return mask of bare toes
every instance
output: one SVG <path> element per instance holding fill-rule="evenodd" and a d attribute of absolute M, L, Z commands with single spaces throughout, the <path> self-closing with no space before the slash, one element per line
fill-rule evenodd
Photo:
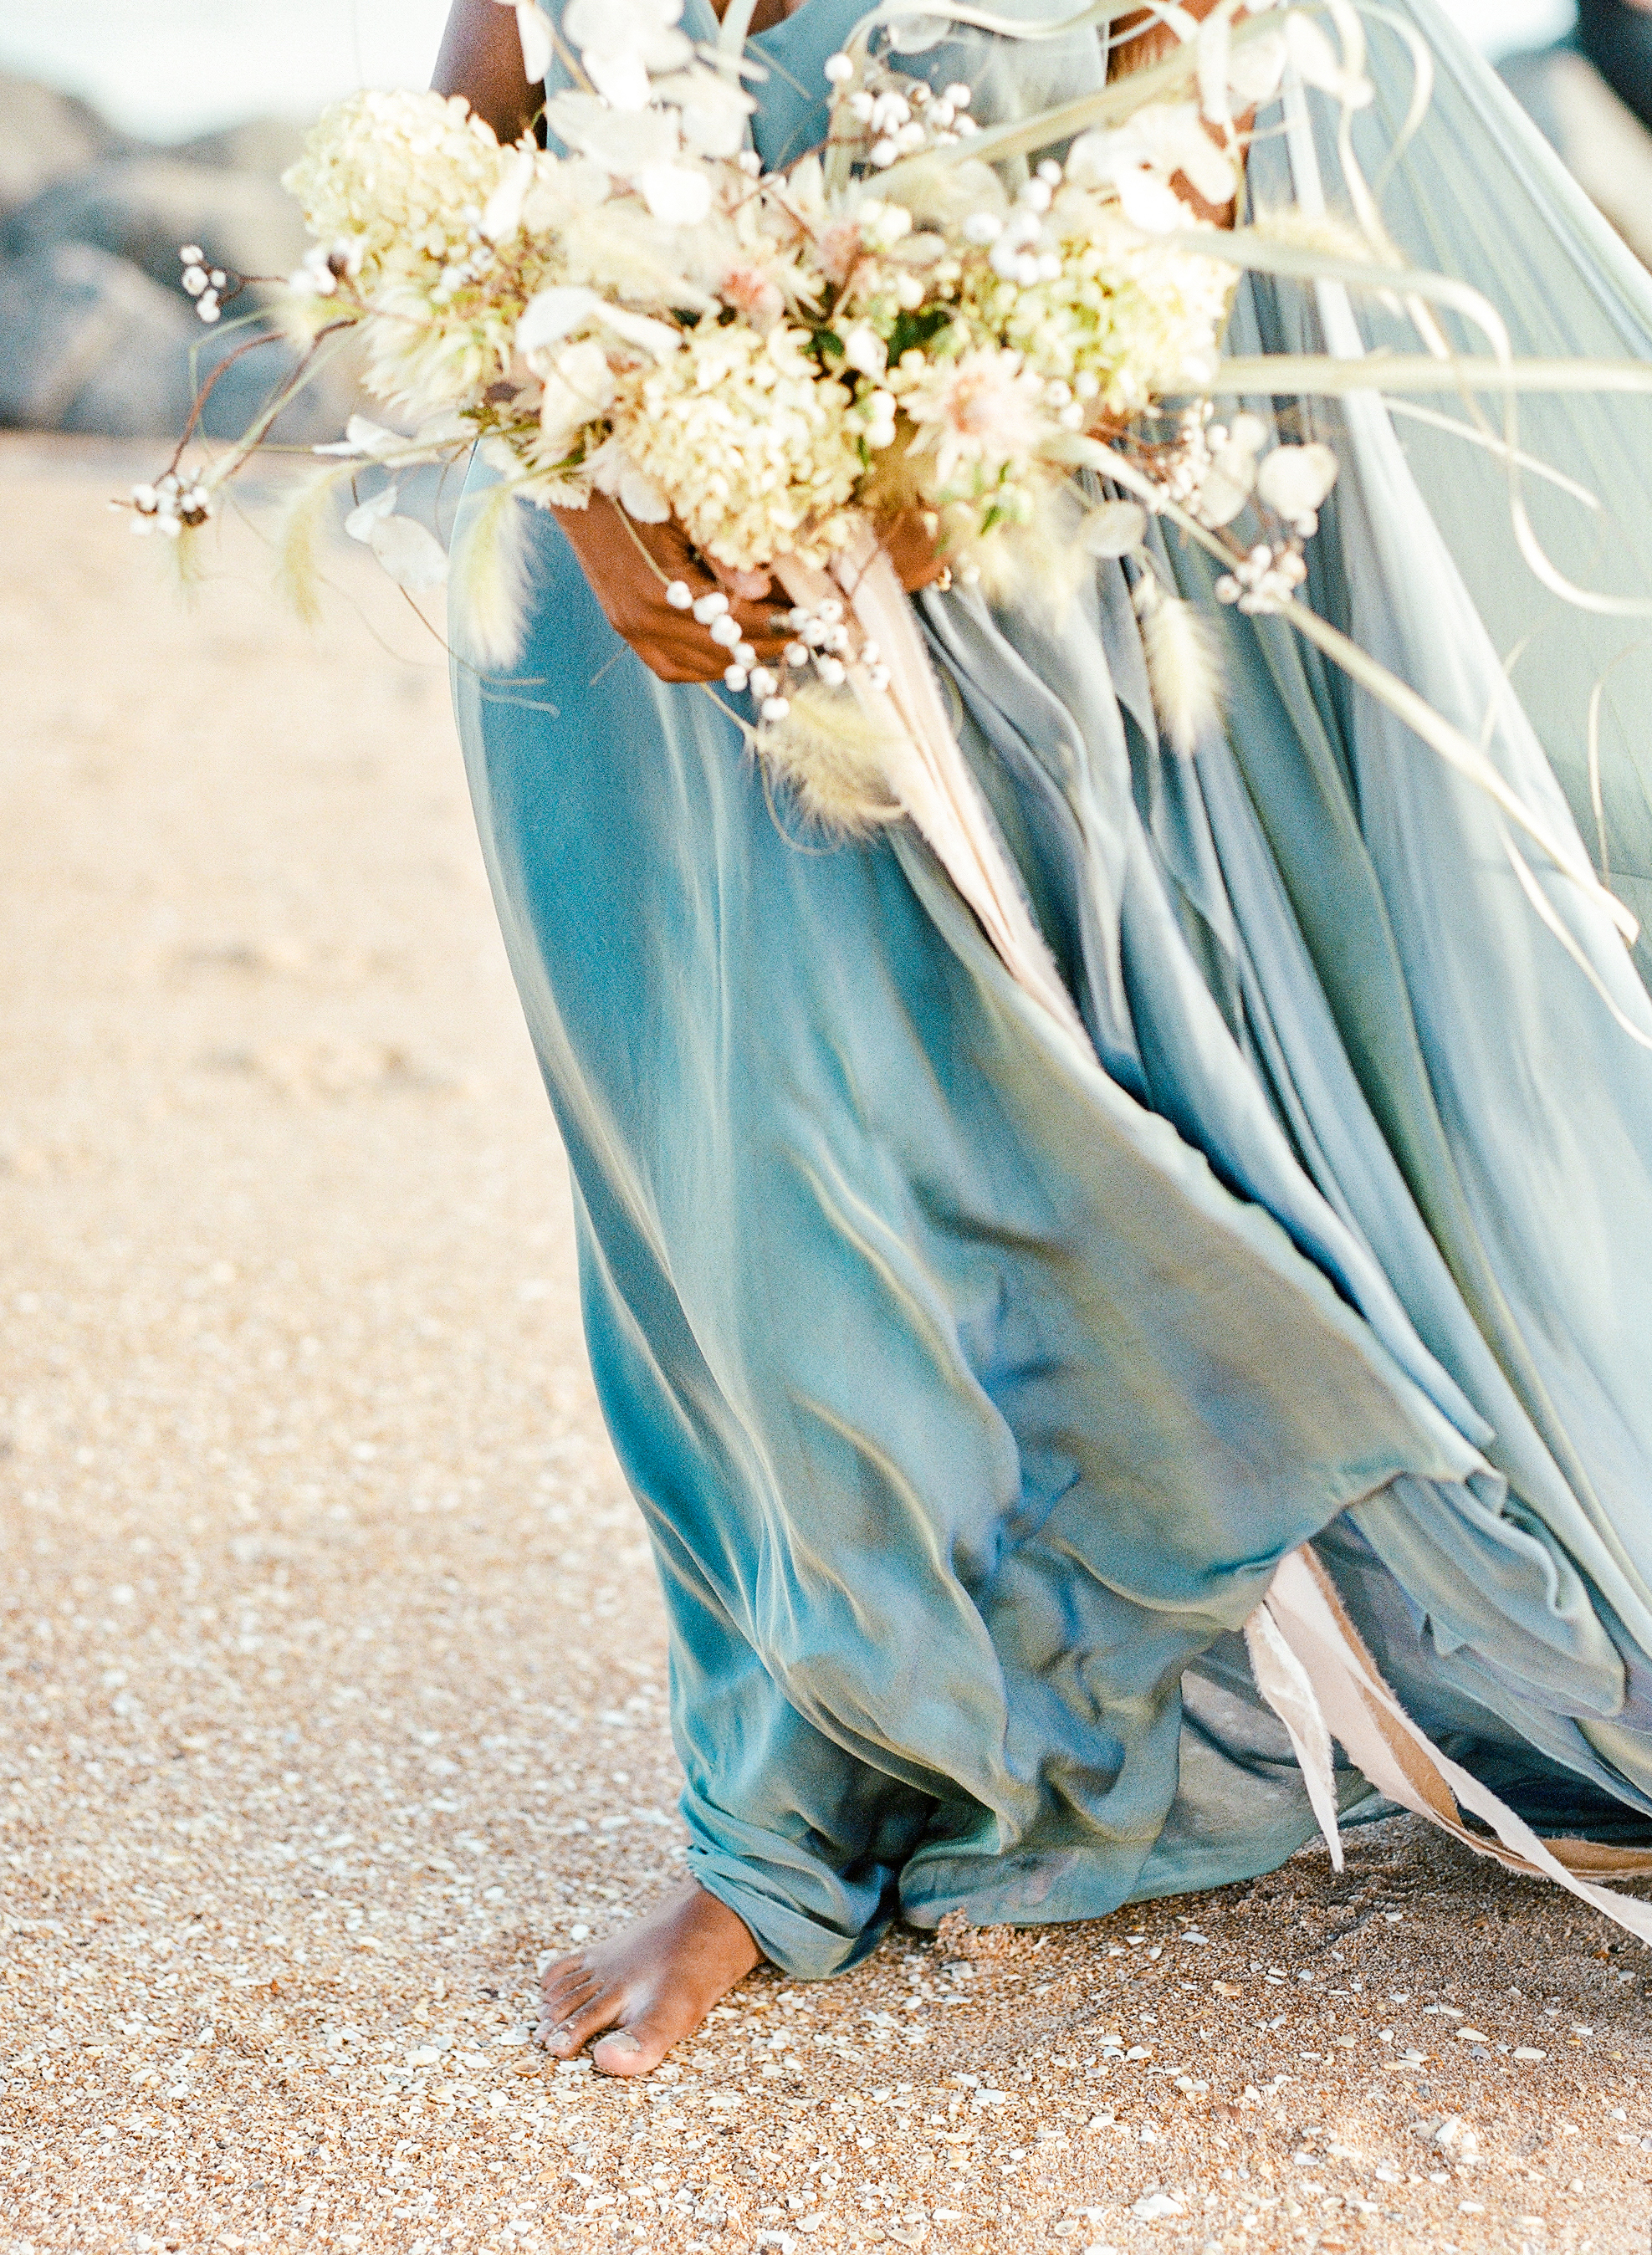
<path fill-rule="evenodd" d="M 577 1976 L 589 1976 L 590 1962 L 583 1952 L 576 1952 L 550 1963 L 542 1978 L 542 1986 L 547 1987 Z"/>
<path fill-rule="evenodd" d="M 592 2047 L 593 2065 L 603 2073 L 622 2077 L 647 2074 L 660 2062 L 672 2045 L 685 2031 L 677 2029 L 669 2034 L 650 2026 L 646 2018 L 614 2032 Z"/>
<path fill-rule="evenodd" d="M 615 1937 L 552 1966 L 544 1978 L 538 2037 L 552 2056 L 566 2060 L 590 2043 L 594 2065 L 605 2074 L 625 2078 L 649 2074 L 677 2043 L 702 2024 L 707 2010 L 760 1961 L 762 1952 L 739 1916 L 691 1882 L 685 1882 L 649 1914 Z"/>
<path fill-rule="evenodd" d="M 545 2039 L 546 2048 L 561 2056 L 572 2056 L 594 2035 L 612 2026 L 622 2006 L 619 1992 L 602 1987 L 564 2013 L 559 2022 L 552 2027 Z"/>
<path fill-rule="evenodd" d="M 584 1995 L 598 1984 L 598 1977 L 584 1965 L 576 1963 L 548 1975 L 542 1989 L 542 2002 L 545 2007 L 559 2012 L 575 1998 Z"/>

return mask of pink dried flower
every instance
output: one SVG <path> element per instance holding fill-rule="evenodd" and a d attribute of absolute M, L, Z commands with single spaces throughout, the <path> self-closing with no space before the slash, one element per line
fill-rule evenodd
<path fill-rule="evenodd" d="M 762 265 L 753 259 L 741 259 L 728 268 L 719 284 L 718 293 L 725 304 L 742 313 L 755 329 L 765 334 L 781 317 L 784 310 L 784 298 L 780 289 Z"/>
<path fill-rule="evenodd" d="M 935 453 L 937 476 L 943 488 L 948 485 L 964 465 L 997 466 L 1031 459 L 1051 428 L 1041 407 L 1042 383 L 1015 351 L 976 348 L 953 361 L 927 367 L 902 389 L 902 404 L 918 427 L 918 448 Z"/>
<path fill-rule="evenodd" d="M 860 227 L 855 221 L 845 220 L 836 222 L 824 230 L 817 241 L 816 254 L 820 268 L 833 284 L 840 285 L 846 284 L 861 257 L 862 243 Z"/>

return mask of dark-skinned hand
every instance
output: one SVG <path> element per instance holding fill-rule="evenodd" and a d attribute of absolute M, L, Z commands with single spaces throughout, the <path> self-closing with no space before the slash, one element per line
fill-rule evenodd
<path fill-rule="evenodd" d="M 695 598 L 720 590 L 729 596 L 731 612 L 763 665 L 776 666 L 793 636 L 784 622 L 790 603 L 777 598 L 768 573 L 736 573 L 700 556 L 675 520 L 650 525 L 630 518 L 608 497 L 594 493 L 586 509 L 553 511 L 608 622 L 657 677 L 667 681 L 707 683 L 721 679 L 731 656 L 687 610 L 676 608 L 664 599 L 668 583 L 685 583 Z M 911 509 L 889 522 L 882 540 L 903 586 L 910 592 L 931 583 L 946 567 L 920 512 Z"/>

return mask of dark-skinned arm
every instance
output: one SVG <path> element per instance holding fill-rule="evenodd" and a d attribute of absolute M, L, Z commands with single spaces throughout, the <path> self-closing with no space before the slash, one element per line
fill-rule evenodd
<path fill-rule="evenodd" d="M 1155 22 L 1151 10 L 1144 10 L 1118 20 L 1112 28 L 1116 40 L 1122 37 L 1122 44 L 1115 44 L 1109 55 L 1109 79 L 1121 79 L 1163 60 L 1179 45 L 1176 33 L 1161 22 Z M 1184 177 L 1177 181 L 1177 190 L 1206 223 L 1230 228 L 1236 222 L 1236 200 L 1220 207 L 1210 204 Z M 1181 0 L 1188 14 L 1201 21 L 1212 13 L 1219 0 Z M 1234 121 L 1241 136 L 1250 130 L 1254 112 Z"/>
<path fill-rule="evenodd" d="M 460 94 L 491 128 L 503 145 L 515 143 L 526 131 L 543 104 L 542 89 L 530 83 L 525 74 L 514 11 L 492 0 L 453 0 L 434 69 L 432 89 L 444 95 Z"/>

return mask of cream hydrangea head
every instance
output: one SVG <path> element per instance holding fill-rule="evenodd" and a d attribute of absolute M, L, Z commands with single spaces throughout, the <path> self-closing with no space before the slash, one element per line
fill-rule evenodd
<path fill-rule="evenodd" d="M 1233 270 L 1217 262 L 1170 248 L 1136 227 L 1117 203 L 1069 189 L 1058 199 L 1051 221 L 1059 244 L 1057 271 L 1029 284 L 1005 277 L 984 263 L 973 270 L 967 316 L 972 327 L 1003 341 L 1046 380 L 1083 381 L 1081 390 L 1116 415 L 1140 414 L 1154 399 L 1206 383 L 1213 372 L 1234 285 Z"/>
<path fill-rule="evenodd" d="M 683 349 L 629 378 L 613 411 L 615 432 L 639 468 L 665 496 L 697 546 L 736 570 L 761 566 L 790 551 L 817 562 L 847 537 L 840 516 L 854 493 L 862 467 L 850 394 L 841 383 L 823 376 L 809 352 L 807 334 L 778 325 L 763 336 L 740 324 L 700 323 L 685 339 Z"/>
<path fill-rule="evenodd" d="M 329 109 L 306 141 L 304 152 L 284 176 L 283 184 L 300 204 L 311 231 L 321 242 L 343 242 L 358 248 L 364 289 L 384 270 L 412 271 L 427 263 L 441 266 L 467 249 L 483 209 L 515 158 L 483 121 L 472 116 L 463 97 L 405 91 L 368 91 L 353 95 Z"/>

